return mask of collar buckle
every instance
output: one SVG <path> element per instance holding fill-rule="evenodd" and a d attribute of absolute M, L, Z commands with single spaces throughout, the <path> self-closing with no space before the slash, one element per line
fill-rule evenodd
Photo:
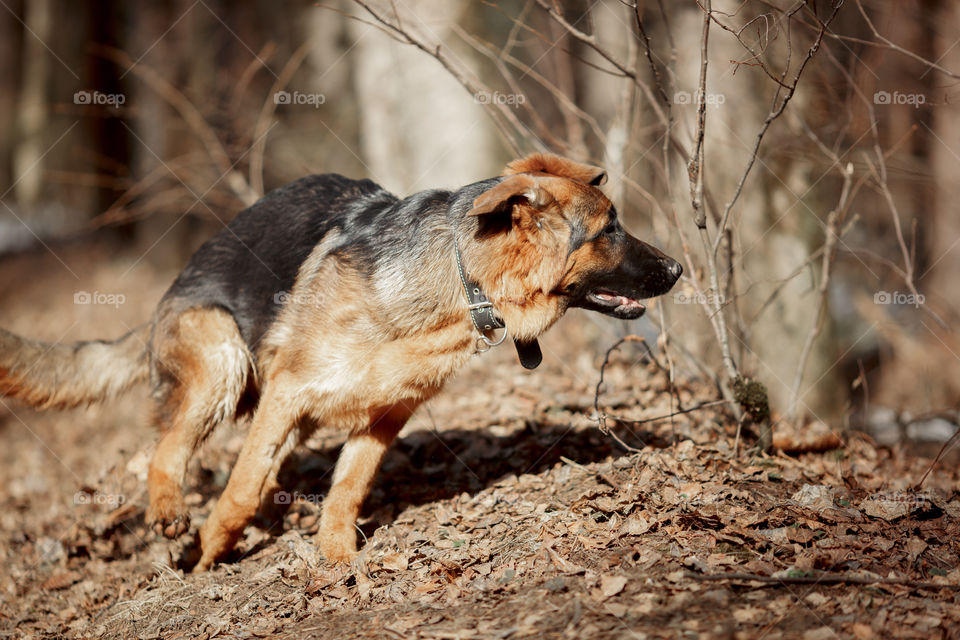
<path fill-rule="evenodd" d="M 483 353 L 504 342 L 508 334 L 505 325 L 495 312 L 493 303 L 486 297 L 479 284 L 467 278 L 462 262 L 459 247 L 455 239 L 454 244 L 457 266 L 472 323 L 479 334 L 476 343 L 476 349 L 478 353 Z M 535 338 L 530 342 L 515 342 L 521 364 L 528 369 L 534 369 L 540 364 L 542 357 L 539 345 Z M 499 339 L 495 341 L 487 337 L 487 333 L 498 329 L 504 329 Z"/>

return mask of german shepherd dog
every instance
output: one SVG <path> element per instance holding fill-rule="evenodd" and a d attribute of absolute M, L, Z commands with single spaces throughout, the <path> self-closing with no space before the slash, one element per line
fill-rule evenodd
<path fill-rule="evenodd" d="M 63 408 L 105 400 L 149 375 L 155 407 L 154 419 L 163 433 L 149 467 L 147 521 L 157 533 L 175 538 L 190 527 L 181 489 L 189 459 L 218 422 L 252 413 L 250 429 L 224 492 L 199 531 L 200 558 L 194 570 L 206 570 L 232 548 L 264 499 L 274 494 L 279 467 L 288 453 L 320 423 L 348 431 L 322 510 L 317 546 L 328 561 L 350 561 L 357 553 L 355 522 L 386 450 L 416 408 L 439 391 L 447 378 L 478 352 L 498 343 L 497 328 L 510 333 L 524 365 L 533 368 L 541 361 L 536 339 L 573 306 L 624 319 L 638 318 L 646 310 L 640 300 L 666 293 L 683 272 L 679 263 L 624 231 L 611 203 L 597 187 L 605 180 L 604 170 L 551 155 L 537 154 L 509 163 L 504 174 L 451 191 L 427 190 L 401 200 L 374 183 L 331 174 L 309 176 L 267 194 L 201 247 L 161 300 L 151 323 L 113 342 L 93 341 L 67 345 L 42 344 L 0 330 L 0 394 L 43 408 Z"/>

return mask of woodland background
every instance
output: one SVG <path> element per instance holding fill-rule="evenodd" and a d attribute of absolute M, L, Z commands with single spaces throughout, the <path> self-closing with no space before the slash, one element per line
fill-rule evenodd
<path fill-rule="evenodd" d="M 360 524 L 368 549 L 357 567 L 329 567 L 309 541 L 342 433 L 323 430 L 295 452 L 280 479 L 293 495 L 315 496 L 250 526 L 235 555 L 207 576 L 186 576 L 191 541 L 153 540 L 143 523 L 146 466 L 156 437 L 145 417 L 145 387 L 114 403 L 60 414 L 38 413 L 0 398 L 0 633 L 46 637 L 211 637 L 233 633 L 302 637 L 634 637 L 955 637 L 960 628 L 957 448 L 951 446 L 960 402 L 960 214 L 960 4 L 943 0 L 683 0 L 334 0 L 307 2 L 1 0 L 0 16 L 0 327 L 50 342 L 115 337 L 144 320 L 195 248 L 263 193 L 312 172 L 371 178 L 402 196 L 425 188 L 456 187 L 497 174 L 517 155 L 548 150 L 608 168 L 607 192 L 629 231 L 684 262 L 684 278 L 639 321 L 621 322 L 574 310 L 545 337 L 543 367 L 525 373 L 505 346 L 479 360 L 413 419 L 388 457 Z M 210 512 L 242 442 L 243 424 L 219 429 L 192 466 L 187 499 L 194 525 Z"/>
<path fill-rule="evenodd" d="M 714 3 L 706 61 L 701 211 L 693 211 L 689 163 L 697 154 L 703 11 L 697 3 L 661 2 L 510 2 L 300 3 L 195 1 L 74 3 L 38 0 L 9 4 L 0 12 L 3 90 L 0 94 L 0 249 L 6 253 L 106 237 L 142 256 L 134 269 L 183 264 L 195 246 L 263 192 L 314 171 L 370 177 L 400 194 L 433 187 L 456 187 L 495 173 L 517 153 L 547 149 L 606 166 L 612 176 L 607 188 L 631 230 L 684 260 L 690 275 L 650 317 L 625 327 L 584 314 L 583 322 L 602 342 L 615 333 L 661 333 L 682 373 L 725 378 L 718 318 L 736 371 L 766 384 L 775 413 L 819 418 L 837 428 L 868 423 L 888 438 L 935 413 L 954 422 L 960 376 L 960 346 L 950 329 L 957 317 L 960 222 L 955 210 L 960 141 L 955 84 L 960 66 L 960 9 L 952 2 Z M 695 222 L 698 214 L 706 217 L 707 252 Z M 941 424 L 921 432 L 939 439 L 950 430 Z"/>

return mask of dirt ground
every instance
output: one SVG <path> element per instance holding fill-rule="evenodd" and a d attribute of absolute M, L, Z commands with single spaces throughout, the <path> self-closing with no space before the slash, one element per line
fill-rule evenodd
<path fill-rule="evenodd" d="M 143 387 L 106 406 L 46 415 L 0 399 L 0 636 L 24 638 L 624 638 L 960 638 L 958 473 L 954 464 L 939 466 L 913 491 L 931 461 L 903 450 L 878 447 L 864 435 L 850 434 L 841 448 L 822 453 L 766 456 L 735 448 L 735 423 L 718 405 L 642 425 L 613 421 L 615 435 L 637 450 L 628 451 L 599 429 L 592 402 L 604 351 L 618 336 L 612 326 L 573 313 L 544 340 L 545 365 L 526 373 L 505 346 L 478 359 L 410 422 L 390 453 L 360 523 L 366 551 L 352 566 L 329 566 L 311 541 L 341 437 L 334 429 L 322 429 L 291 457 L 280 477 L 287 492 L 250 527 L 234 555 L 205 575 L 183 573 L 195 532 L 223 488 L 246 425 L 223 426 L 192 466 L 188 498 L 194 524 L 190 535 L 177 543 L 154 538 L 143 525 L 146 468 L 156 436 L 144 419 L 147 391 Z M 174 274 L 106 246 L 83 244 L 0 259 L 0 326 L 34 337 L 61 341 L 115 336 L 145 319 Z M 712 388 L 696 382 L 677 383 L 674 396 L 664 370 L 630 345 L 614 354 L 601 396 L 602 409 L 627 420 L 647 419 L 716 399 Z M 73 304 L 78 291 L 124 295 L 122 304 Z"/>

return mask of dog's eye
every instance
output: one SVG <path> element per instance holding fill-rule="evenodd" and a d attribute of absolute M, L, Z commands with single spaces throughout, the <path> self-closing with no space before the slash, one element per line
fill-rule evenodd
<path fill-rule="evenodd" d="M 611 235 L 617 232 L 618 226 L 617 218 L 613 218 L 608 224 L 603 231 L 603 235 Z"/>

